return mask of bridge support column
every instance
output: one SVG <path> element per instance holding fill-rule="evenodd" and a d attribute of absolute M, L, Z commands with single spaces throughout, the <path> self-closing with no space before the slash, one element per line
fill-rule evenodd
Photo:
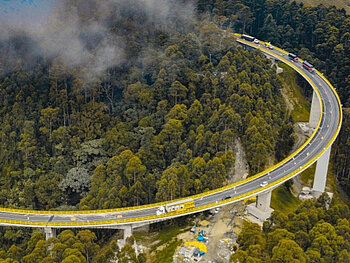
<path fill-rule="evenodd" d="M 133 228 L 131 223 L 130 225 L 127 225 L 123 226 L 124 233 L 123 235 L 124 243 L 128 237 L 132 236 L 132 232 Z"/>
<path fill-rule="evenodd" d="M 265 221 L 266 219 L 270 217 L 273 210 L 270 206 L 271 199 L 271 195 L 272 191 L 267 191 L 257 196 L 256 203 L 248 205 L 247 208 L 247 212 L 257 218 L 261 221 Z"/>
<path fill-rule="evenodd" d="M 319 121 L 320 116 L 321 112 L 320 106 L 320 102 L 316 92 L 314 90 L 312 99 L 311 110 L 309 120 L 309 124 L 310 128 L 315 129 Z"/>
<path fill-rule="evenodd" d="M 46 240 L 50 239 L 48 238 L 56 237 L 56 229 L 54 228 L 49 227 L 45 227 L 44 229 Z"/>
<path fill-rule="evenodd" d="M 315 174 L 313 184 L 313 190 L 315 197 L 317 197 L 322 194 L 325 190 L 329 161 L 331 149 L 331 147 L 329 147 L 322 155 L 317 162 Z"/>

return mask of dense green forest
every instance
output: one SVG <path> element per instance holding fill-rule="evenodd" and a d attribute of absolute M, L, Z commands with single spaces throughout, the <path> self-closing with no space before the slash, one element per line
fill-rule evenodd
<path fill-rule="evenodd" d="M 63 230 L 57 237 L 46 240 L 42 232 L 34 232 L 26 244 L 20 246 L 12 245 L 6 253 L 3 249 L 0 252 L 0 263 L 14 263 L 18 262 L 29 263 L 37 262 L 50 263 L 60 262 L 61 263 L 84 263 L 88 262 L 105 263 L 117 256 L 119 262 L 124 263 L 134 262 L 135 263 L 145 263 L 146 259 L 143 253 L 136 255 L 134 250 L 130 244 L 134 239 L 129 239 L 127 244 L 121 249 L 118 246 L 116 240 L 112 239 L 105 244 L 102 249 L 98 244 L 96 234 L 88 230 L 82 230 L 75 234 L 70 230 Z M 98 238 L 103 240 L 103 237 Z"/>
<path fill-rule="evenodd" d="M 304 201 L 295 212 L 286 215 L 280 212 L 273 212 L 270 218 L 264 222 L 263 230 L 256 224 L 247 222 L 237 240 L 239 247 L 231 257 L 231 262 L 250 263 L 270 262 L 273 263 L 287 262 L 304 263 L 317 263 L 326 262 L 343 263 L 350 262 L 350 213 L 349 206 L 341 204 L 331 204 L 328 196 L 324 193 L 317 201 L 313 200 Z"/>
<path fill-rule="evenodd" d="M 336 142 L 335 146 L 334 159 L 335 164 L 334 165 L 334 170 L 338 176 L 339 182 L 342 187 L 349 196 L 350 190 L 350 156 L 349 158 L 350 150 L 350 108 L 345 108 L 343 112 L 343 125 L 340 133 L 339 138 Z"/>
<path fill-rule="evenodd" d="M 194 20 L 182 30 L 176 27 L 176 21 L 170 21 L 173 28 L 161 29 L 159 25 L 142 21 L 145 15 L 136 1 L 131 7 L 125 7 L 131 13 L 115 19 L 113 15 L 102 17 L 97 13 L 89 14 L 90 9 L 78 10 L 79 19 L 92 21 L 102 19 L 109 22 L 107 38 L 118 36 L 127 44 L 124 51 L 129 61 L 108 69 L 100 76 L 88 81 L 80 73 L 85 71 L 82 64 L 76 71 L 66 69 L 64 62 L 59 56 L 50 60 L 37 59 L 37 63 L 30 68 L 20 56 L 11 71 L 4 74 L 0 80 L 1 92 L 1 109 L 0 198 L 2 206 L 47 209 L 77 205 L 81 209 L 111 208 L 143 204 L 195 194 L 222 186 L 234 166 L 234 155 L 232 149 L 236 137 L 241 137 L 247 153 L 251 174 L 265 169 L 269 156 L 276 154 L 277 159 L 284 158 L 293 145 L 292 128 L 280 91 L 282 84 L 264 56 L 257 53 L 244 51 L 236 46 L 233 36 L 208 19 Z M 3 43 L 5 51 L 12 48 L 21 53 L 21 39 L 14 37 Z M 150 52 L 157 50 L 157 54 L 149 54 L 146 63 L 140 63 L 140 57 L 146 48 Z"/>
<path fill-rule="evenodd" d="M 337 9 L 333 7 L 325 7 L 321 5 L 317 7 L 306 7 L 302 4 L 287 0 L 281 1 L 267 1 L 243 0 L 239 1 L 209 0 L 198 0 L 198 7 L 201 12 L 209 12 L 213 20 L 219 25 L 232 28 L 237 32 L 246 32 L 296 54 L 314 64 L 320 71 L 324 73 L 337 90 L 345 108 L 350 107 L 350 18 L 343 9 Z M 344 125 L 334 151 L 333 158 L 336 164 L 334 170 L 342 187 L 349 193 L 350 181 L 350 155 L 348 154 L 350 147 L 348 122 L 346 122 L 347 115 L 346 113 Z"/>
<path fill-rule="evenodd" d="M 292 120 L 288 115 L 281 93 L 282 83 L 267 59 L 258 52 L 247 52 L 235 44 L 231 32 L 246 32 L 306 58 L 328 77 L 337 89 L 345 107 L 350 107 L 350 19 L 343 10 L 322 7 L 306 8 L 301 4 L 288 1 L 223 0 L 165 1 L 169 9 L 166 15 L 155 8 L 141 6 L 139 1 L 108 1 L 108 8 L 100 9 L 98 0 L 84 1 L 67 1 L 65 10 L 51 30 L 59 38 L 62 23 L 73 15 L 80 31 L 79 38 L 88 52 L 88 59 L 75 64 L 69 59 L 70 53 L 47 55 L 47 46 L 53 45 L 49 40 L 44 48 L 30 33 L 19 31 L 0 41 L 0 205 L 4 207 L 17 207 L 39 209 L 86 209 L 109 208 L 136 205 L 186 196 L 222 186 L 233 172 L 235 138 L 241 138 L 247 157 L 250 174 L 263 170 L 267 164 L 284 158 L 294 144 Z M 327 211 L 322 201 L 305 203 L 287 219 L 277 213 L 273 215 L 263 233 L 251 226 L 259 241 L 253 244 L 242 235 L 237 255 L 252 255 L 253 259 L 243 259 L 247 262 L 264 262 L 268 259 L 283 263 L 273 251 L 274 246 L 293 247 L 300 257 L 298 262 L 314 257 L 314 262 L 342 262 L 334 260 L 348 257 L 349 244 L 340 240 L 348 240 L 348 208 L 334 205 Z M 106 262 L 117 249 L 116 245 L 89 231 L 62 231 L 52 243 L 44 241 L 43 235 L 16 228 L 0 228 L 0 262 Z M 344 189 L 349 191 L 350 157 L 349 114 L 345 114 L 345 119 L 341 135 L 334 148 L 335 170 Z M 144 262 L 142 256 L 136 259 L 129 245 L 117 254 L 127 262 Z M 100 61 L 102 47 L 109 51 L 111 46 L 118 46 L 117 53 Z M 320 239 L 315 235 L 324 228 L 335 235 Z M 288 240 L 281 243 L 269 240 L 278 233 Z M 91 29 L 98 24 L 98 29 L 103 26 L 102 35 Z M 307 223 L 299 223 L 301 217 L 309 218 Z M 47 252 L 53 242 L 55 253 Z M 65 48 L 75 47 L 73 41 Z M 334 218 L 327 216 L 332 211 Z"/>

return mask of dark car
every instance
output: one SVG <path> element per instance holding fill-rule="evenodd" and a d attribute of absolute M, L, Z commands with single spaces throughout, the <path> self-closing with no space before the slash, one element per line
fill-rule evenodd
<path fill-rule="evenodd" d="M 222 199 L 222 200 L 226 200 L 231 198 L 231 196 L 227 195 L 228 196 L 224 196 Z"/>
<path fill-rule="evenodd" d="M 298 59 L 297 55 L 293 54 L 294 53 L 289 53 L 288 56 L 292 61 L 297 62 L 298 60 Z"/>

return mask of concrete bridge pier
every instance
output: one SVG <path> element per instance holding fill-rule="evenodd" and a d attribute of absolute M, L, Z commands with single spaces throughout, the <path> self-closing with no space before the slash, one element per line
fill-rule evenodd
<path fill-rule="evenodd" d="M 133 225 L 131 224 L 127 225 L 125 225 L 120 228 L 123 229 L 124 233 L 123 232 L 123 237 L 124 243 L 128 237 L 132 236 L 133 230 Z"/>
<path fill-rule="evenodd" d="M 124 247 L 126 243 L 126 239 L 131 236 L 132 236 L 133 230 L 133 225 L 131 224 L 126 225 L 118 226 L 117 229 L 123 230 L 123 239 L 118 239 L 118 246 L 122 248 L 123 247 Z"/>
<path fill-rule="evenodd" d="M 325 190 L 329 161 L 331 149 L 331 147 L 329 147 L 322 155 L 317 162 L 316 167 L 316 169 L 313 184 L 313 193 L 316 198 L 320 196 Z"/>
<path fill-rule="evenodd" d="M 257 218 L 261 221 L 264 221 L 271 216 L 271 214 L 274 210 L 270 207 L 271 197 L 272 190 L 269 190 L 269 191 L 262 193 L 257 196 L 256 203 L 251 204 L 247 206 L 247 212 Z"/>
<path fill-rule="evenodd" d="M 313 128 L 312 133 L 315 128 L 316 128 L 319 121 L 320 116 L 321 112 L 320 102 L 316 92 L 314 91 L 313 90 L 313 94 L 311 106 L 311 110 L 309 118 L 309 125 L 312 130 Z"/>
<path fill-rule="evenodd" d="M 50 238 L 56 237 L 56 229 L 54 228 L 49 227 L 45 227 L 44 229 L 46 240 L 48 240 Z"/>

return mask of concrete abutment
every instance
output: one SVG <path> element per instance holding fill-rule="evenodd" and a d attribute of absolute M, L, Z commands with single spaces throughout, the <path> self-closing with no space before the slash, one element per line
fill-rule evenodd
<path fill-rule="evenodd" d="M 274 211 L 270 206 L 272 190 L 270 190 L 265 192 L 258 195 L 256 199 L 256 202 L 247 206 L 247 213 L 259 219 L 260 221 L 264 221 L 272 215 L 270 214 Z"/>

